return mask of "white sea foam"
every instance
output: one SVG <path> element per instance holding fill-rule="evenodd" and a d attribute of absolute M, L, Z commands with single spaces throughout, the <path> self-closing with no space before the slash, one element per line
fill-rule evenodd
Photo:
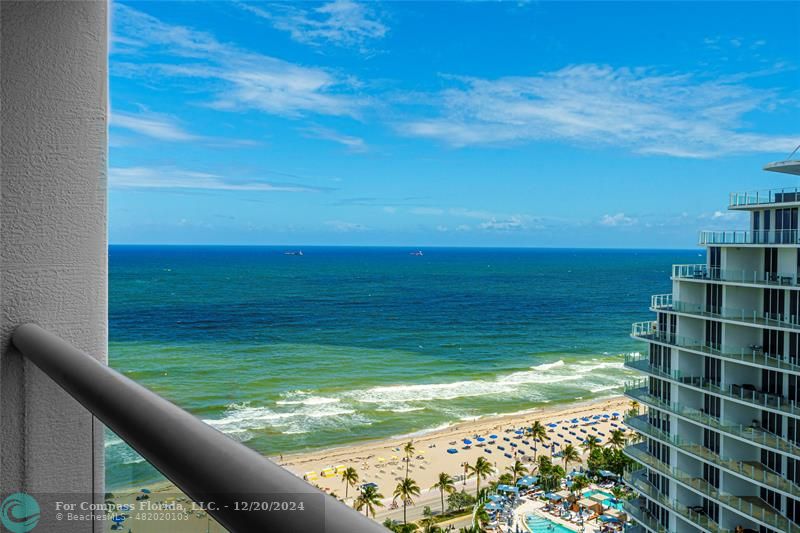
<path fill-rule="evenodd" d="M 613 384 L 609 385 L 604 385 L 590 388 L 589 391 L 592 393 L 596 393 L 611 390 L 617 389 L 621 387 L 619 384 Z"/>
<path fill-rule="evenodd" d="M 341 399 L 335 398 L 315 396 L 311 396 L 305 399 L 291 400 L 279 400 L 275 402 L 278 405 L 323 405 L 328 404 L 339 403 Z"/>

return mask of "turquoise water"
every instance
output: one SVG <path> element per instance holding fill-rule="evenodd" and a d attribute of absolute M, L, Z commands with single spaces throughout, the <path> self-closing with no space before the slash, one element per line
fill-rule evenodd
<path fill-rule="evenodd" d="M 573 530 L 546 518 L 534 514 L 526 516 L 526 523 L 532 533 L 575 533 Z"/>
<path fill-rule="evenodd" d="M 280 247 L 111 246 L 110 251 L 110 365 L 188 410 L 227 434 L 268 455 L 293 452 L 426 431 L 476 417 L 515 412 L 557 403 L 617 394 L 628 372 L 623 369 L 623 354 L 643 348 L 628 337 L 631 322 L 652 318 L 647 309 L 650 294 L 670 291 L 670 264 L 703 262 L 697 251 L 552 250 L 518 249 L 425 249 L 422 257 L 411 256 L 406 248 L 304 248 L 305 256 L 286 256 Z M 107 442 L 107 479 L 109 487 L 136 486 L 159 479 L 158 474 L 117 438 L 110 436 Z"/>
<path fill-rule="evenodd" d="M 624 508 L 621 502 L 616 502 L 612 494 L 601 490 L 590 490 L 583 493 L 584 498 L 589 498 L 596 494 L 601 494 L 607 498 L 601 502 L 605 506 L 615 508 L 621 510 Z"/>

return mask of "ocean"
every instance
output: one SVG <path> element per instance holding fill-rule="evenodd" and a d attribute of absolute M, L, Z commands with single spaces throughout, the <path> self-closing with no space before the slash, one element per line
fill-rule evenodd
<path fill-rule="evenodd" d="M 424 432 L 473 418 L 523 411 L 552 404 L 619 394 L 624 380 L 633 374 L 623 368 L 623 355 L 644 347 L 628 337 L 631 322 L 653 318 L 648 308 L 650 294 L 670 292 L 670 265 L 705 261 L 700 250 L 616 250 L 425 248 L 423 257 L 411 255 L 412 248 L 303 247 L 304 255 L 284 255 L 285 247 L 183 246 L 111 246 L 109 253 L 110 285 L 109 305 L 111 366 L 193 413 L 221 431 L 268 455 L 337 446 L 366 440 Z M 109 489 L 143 486 L 161 479 L 158 473 L 110 432 L 106 444 L 106 476 Z"/>

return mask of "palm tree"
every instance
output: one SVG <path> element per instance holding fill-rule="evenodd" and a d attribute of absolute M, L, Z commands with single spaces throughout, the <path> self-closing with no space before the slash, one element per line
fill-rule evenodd
<path fill-rule="evenodd" d="M 403 523 L 407 524 L 406 511 L 408 503 L 413 503 L 412 497 L 420 495 L 420 489 L 414 480 L 407 477 L 398 483 L 394 491 L 393 495 L 395 499 L 401 498 L 403 502 Z"/>
<path fill-rule="evenodd" d="M 630 405 L 630 410 L 629 412 L 634 415 L 634 416 L 639 414 L 640 406 L 639 402 L 635 400 L 631 400 Z"/>
<path fill-rule="evenodd" d="M 419 524 L 422 528 L 422 533 L 441 533 L 442 529 L 436 524 L 435 519 L 431 517 L 427 517 L 420 521 Z"/>
<path fill-rule="evenodd" d="M 574 493 L 578 493 L 582 492 L 585 488 L 589 486 L 590 482 L 589 479 L 582 475 L 579 475 L 572 478 L 572 484 L 569 490 Z"/>
<path fill-rule="evenodd" d="M 445 513 L 444 500 L 444 493 L 452 494 L 456 490 L 455 483 L 454 479 L 450 475 L 445 472 L 438 473 L 437 483 L 430 488 L 435 489 L 439 489 L 441 497 L 442 513 L 443 515 Z"/>
<path fill-rule="evenodd" d="M 528 471 L 525 467 L 521 462 L 517 460 L 514 464 L 507 467 L 506 469 L 511 475 L 513 479 L 512 484 L 515 484 L 519 478 L 528 474 Z"/>
<path fill-rule="evenodd" d="M 493 466 L 484 457 L 479 457 L 474 465 L 468 465 L 469 472 L 476 476 L 476 497 L 479 496 L 480 490 L 480 481 L 489 477 L 494 471 Z"/>
<path fill-rule="evenodd" d="M 567 444 L 562 450 L 562 458 L 564 465 L 564 469 L 567 470 L 570 463 L 576 463 L 580 461 L 580 455 L 577 449 L 571 444 Z"/>
<path fill-rule="evenodd" d="M 408 478 L 411 458 L 415 452 L 415 448 L 412 440 L 405 444 L 403 448 L 406 458 L 406 478 Z"/>
<path fill-rule="evenodd" d="M 626 494 L 626 489 L 622 486 L 616 485 L 618 486 L 614 486 L 611 490 L 612 494 L 613 495 L 615 500 L 619 501 L 623 499 L 623 498 Z"/>
<path fill-rule="evenodd" d="M 547 435 L 547 431 L 545 427 L 540 421 L 536 420 L 529 429 L 528 433 L 531 438 L 535 439 L 539 439 L 540 443 L 542 443 L 550 438 Z M 536 459 L 538 445 L 534 447 L 534 462 Z"/>
<path fill-rule="evenodd" d="M 615 429 L 611 431 L 608 443 L 609 446 L 615 449 L 619 449 L 623 448 L 626 444 L 627 439 L 623 431 Z"/>
<path fill-rule="evenodd" d="M 378 492 L 376 487 L 372 485 L 368 485 L 362 489 L 361 493 L 354 503 L 354 508 L 359 511 L 365 508 L 365 514 L 368 518 L 371 513 L 374 519 L 376 507 L 382 507 L 384 504 L 380 501 L 383 499 L 383 495 Z"/>
<path fill-rule="evenodd" d="M 348 499 L 348 494 L 349 486 L 354 486 L 358 483 L 359 479 L 358 473 L 354 467 L 348 467 L 342 471 L 341 476 L 342 480 L 345 484 L 346 488 L 346 492 L 345 499 Z"/>
<path fill-rule="evenodd" d="M 597 447 L 597 443 L 596 438 L 592 436 L 589 436 L 581 442 L 580 447 L 585 451 L 583 452 L 590 454 Z"/>

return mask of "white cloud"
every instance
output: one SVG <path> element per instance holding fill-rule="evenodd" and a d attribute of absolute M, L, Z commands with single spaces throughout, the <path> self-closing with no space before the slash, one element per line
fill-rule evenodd
<path fill-rule="evenodd" d="M 159 188 L 182 189 L 196 189 L 234 191 L 271 192 L 320 192 L 321 189 L 299 184 L 272 183 L 256 180 L 230 180 L 216 174 L 169 167 L 110 167 L 109 172 L 109 181 L 111 186 L 117 188 Z"/>
<path fill-rule="evenodd" d="M 208 105 L 221 110 L 259 110 L 267 113 L 297 118 L 309 113 L 337 116 L 355 116 L 362 104 L 349 93 L 355 83 L 352 79 L 340 77 L 325 69 L 297 65 L 277 58 L 241 49 L 233 45 L 220 42 L 211 34 L 186 27 L 167 24 L 152 16 L 115 2 L 114 7 L 114 29 L 118 37 L 132 43 L 140 43 L 133 49 L 139 57 L 149 52 L 154 54 L 153 61 L 133 64 L 115 60 L 113 74 L 134 77 L 162 75 L 193 80 L 193 91 L 204 90 L 214 95 Z"/>
<path fill-rule="evenodd" d="M 397 208 L 393 206 L 384 206 L 383 209 L 383 211 L 390 214 L 394 214 L 397 212 Z"/>
<path fill-rule="evenodd" d="M 409 210 L 410 213 L 415 215 L 434 216 L 440 216 L 445 214 L 445 210 L 440 208 L 430 207 L 416 207 Z"/>
<path fill-rule="evenodd" d="M 773 73 L 781 67 L 750 75 L 715 79 L 698 74 L 661 74 L 649 68 L 615 68 L 584 63 L 528 77 L 505 77 L 494 80 L 464 77 L 447 77 L 454 85 L 435 96 L 435 114 L 432 118 L 414 119 L 399 124 L 398 129 L 405 135 L 438 139 L 456 147 L 549 140 L 566 141 L 576 144 L 615 145 L 637 153 L 700 158 L 737 153 L 781 151 L 792 145 L 800 134 L 768 134 L 749 131 L 743 116 L 754 111 L 770 110 L 781 100 L 777 91 L 745 85 L 743 81 L 749 77 Z"/>
<path fill-rule="evenodd" d="M 607 214 L 602 217 L 600 221 L 601 225 L 612 227 L 623 226 L 631 226 L 637 224 L 637 219 L 627 216 L 621 212 L 616 214 L 612 215 Z"/>
<path fill-rule="evenodd" d="M 121 112 L 112 112 L 111 117 L 111 125 L 133 131 L 140 134 L 160 140 L 181 142 L 186 141 L 195 141 L 201 138 L 184 130 L 173 117 L 149 113 L 134 114 Z"/>
<path fill-rule="evenodd" d="M 366 143 L 362 138 L 346 135 L 327 128 L 317 127 L 311 127 L 303 130 L 307 136 L 330 141 L 343 145 L 350 151 L 356 153 L 362 153 L 368 151 L 368 147 Z"/>
<path fill-rule="evenodd" d="M 296 5 L 274 5 L 267 9 L 243 3 L 239 5 L 244 9 L 268 21 L 277 29 L 288 32 L 295 41 L 315 46 L 330 44 L 346 47 L 357 47 L 364 50 L 366 41 L 383 38 L 388 32 L 388 28 L 378 16 L 372 6 L 367 3 L 348 0 L 335 0 L 313 8 L 307 8 Z"/>
<path fill-rule="evenodd" d="M 357 232 L 366 231 L 368 227 L 358 223 L 349 222 L 338 220 L 334 220 L 325 222 L 325 224 L 331 227 L 338 232 Z"/>
<path fill-rule="evenodd" d="M 529 223 L 532 219 L 532 217 L 525 215 L 515 215 L 505 219 L 499 219 L 495 218 L 482 222 L 479 226 L 481 229 L 495 231 L 509 231 L 527 229 Z"/>

